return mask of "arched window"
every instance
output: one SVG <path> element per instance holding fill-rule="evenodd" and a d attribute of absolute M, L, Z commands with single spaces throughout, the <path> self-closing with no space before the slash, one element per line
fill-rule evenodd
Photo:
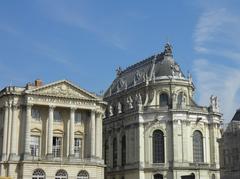
<path fill-rule="evenodd" d="M 169 102 L 168 95 L 167 93 L 162 93 L 160 96 L 160 107 L 168 106 Z"/>
<path fill-rule="evenodd" d="M 163 179 L 163 175 L 159 174 L 155 174 L 154 177 L 154 179 Z"/>
<path fill-rule="evenodd" d="M 203 146 L 203 137 L 201 132 L 197 130 L 195 132 L 194 130 L 193 137 L 193 162 L 199 163 L 204 162 Z"/>
<path fill-rule="evenodd" d="M 41 169 L 38 169 L 34 170 L 34 171 L 32 175 L 32 179 L 45 179 L 45 172 Z"/>
<path fill-rule="evenodd" d="M 216 178 L 214 173 L 213 175 L 212 173 L 212 179 L 215 179 Z"/>
<path fill-rule="evenodd" d="M 55 176 L 55 179 L 67 179 L 68 177 L 67 172 L 66 171 L 61 169 L 62 170 L 58 170 Z"/>
<path fill-rule="evenodd" d="M 153 133 L 153 142 L 152 140 L 153 146 L 153 163 L 163 163 L 165 162 L 164 155 L 164 135 L 162 131 L 160 130 L 155 130 Z"/>
<path fill-rule="evenodd" d="M 79 172 L 77 176 L 77 179 L 89 179 L 89 175 L 87 171 L 83 170 Z"/>
<path fill-rule="evenodd" d="M 115 137 L 113 140 L 113 167 L 117 167 L 117 163 L 118 157 L 117 152 L 118 154 L 117 140 Z"/>
<path fill-rule="evenodd" d="M 122 165 L 123 167 L 126 163 L 126 136 L 124 136 L 126 135 L 122 136 Z"/>

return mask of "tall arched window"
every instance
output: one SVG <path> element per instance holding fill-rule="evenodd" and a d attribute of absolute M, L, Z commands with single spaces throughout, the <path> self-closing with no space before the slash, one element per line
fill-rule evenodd
<path fill-rule="evenodd" d="M 113 167 L 117 167 L 117 163 L 118 157 L 117 152 L 118 154 L 117 140 L 115 137 L 113 140 Z"/>
<path fill-rule="evenodd" d="M 199 163 L 204 162 L 204 158 L 203 145 L 203 137 L 201 132 L 197 130 L 195 132 L 194 130 L 193 137 L 193 162 Z"/>
<path fill-rule="evenodd" d="M 89 175 L 87 171 L 83 170 L 79 172 L 77 176 L 77 179 L 89 179 Z"/>
<path fill-rule="evenodd" d="M 153 163 L 163 163 L 165 162 L 164 151 L 164 135 L 162 131 L 160 130 L 155 130 L 153 133 L 153 142 L 152 140 L 153 148 Z"/>
<path fill-rule="evenodd" d="M 55 179 L 68 179 L 68 175 L 66 171 L 61 169 L 62 170 L 58 170 L 55 176 Z"/>
<path fill-rule="evenodd" d="M 41 169 L 38 169 L 34 170 L 34 171 L 32 175 L 32 179 L 45 179 L 45 172 Z"/>
<path fill-rule="evenodd" d="M 126 135 L 122 136 L 122 165 L 123 167 L 126 163 L 126 136 L 124 136 Z"/>
<path fill-rule="evenodd" d="M 162 93 L 160 96 L 160 107 L 168 106 L 169 102 L 168 95 L 167 93 Z"/>
<path fill-rule="evenodd" d="M 155 174 L 154 177 L 154 179 L 163 179 L 163 175 L 159 174 Z"/>

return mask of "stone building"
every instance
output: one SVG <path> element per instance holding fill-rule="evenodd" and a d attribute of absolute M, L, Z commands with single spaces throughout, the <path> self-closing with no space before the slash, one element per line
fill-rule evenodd
<path fill-rule="evenodd" d="M 0 176 L 10 176 L 16 179 L 103 179 L 105 166 L 102 157 L 102 117 L 104 113 L 106 104 L 98 97 L 84 90 L 68 81 L 64 80 L 45 85 L 39 80 L 35 80 L 35 84 L 28 84 L 24 87 L 9 86 L 0 91 L 0 153 L 1 157 L 0 166 Z"/>
<path fill-rule="evenodd" d="M 150 57 L 123 70 L 120 67 L 117 71 L 117 76 L 104 95 L 104 100 L 108 101 L 108 105 L 104 122 L 104 153 L 107 166 L 106 175 L 106 179 L 203 179 L 219 179 L 219 152 L 217 139 L 220 138 L 220 130 L 221 116 L 219 110 L 217 97 L 211 96 L 210 101 L 210 106 L 206 107 L 200 106 L 195 103 L 193 97 L 195 88 L 191 76 L 185 77 L 180 67 L 173 58 L 171 44 L 166 44 L 164 52 Z"/>
<path fill-rule="evenodd" d="M 222 137 L 219 141 L 220 149 L 220 155 L 221 179 L 239 179 L 240 177 L 240 127 L 240 108 L 236 113 L 224 132 Z"/>

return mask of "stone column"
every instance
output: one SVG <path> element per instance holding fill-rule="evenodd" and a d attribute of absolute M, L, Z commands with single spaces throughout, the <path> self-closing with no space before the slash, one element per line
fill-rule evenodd
<path fill-rule="evenodd" d="M 69 155 L 70 157 L 74 156 L 74 131 L 75 115 L 75 108 L 71 108 L 70 117 L 70 130 L 69 145 Z"/>
<path fill-rule="evenodd" d="M 26 111 L 25 126 L 25 138 L 24 153 L 24 158 L 25 160 L 29 158 L 30 156 L 30 149 L 31 133 L 31 113 L 32 105 L 28 104 L 26 107 Z"/>
<path fill-rule="evenodd" d="M 8 131 L 8 112 L 9 108 L 8 104 L 5 104 L 4 113 L 4 122 L 3 135 L 3 139 L 2 154 L 2 159 L 3 161 L 6 160 L 7 151 Z"/>
<path fill-rule="evenodd" d="M 91 141 L 90 139 L 91 145 L 91 158 L 94 158 L 96 155 L 96 150 L 95 146 L 96 142 L 95 144 L 96 140 L 95 138 L 96 128 L 96 120 L 95 116 L 96 118 L 95 110 L 92 110 L 91 113 L 90 128 L 91 132 L 90 130 L 91 134 Z"/>
<path fill-rule="evenodd" d="M 97 113 L 96 120 L 96 131 L 95 135 L 96 137 L 95 136 L 96 142 L 96 157 L 99 157 L 97 158 L 102 159 L 102 115 L 99 111 L 99 113 Z"/>
<path fill-rule="evenodd" d="M 16 132 L 18 132 L 17 127 L 17 106 L 14 104 L 13 103 L 12 110 L 12 118 L 11 133 L 11 141 L 10 146 L 11 144 L 10 151 L 10 160 L 17 160 L 19 159 L 17 155 L 18 150 L 17 141 L 17 137 L 20 135 Z"/>
<path fill-rule="evenodd" d="M 48 123 L 47 138 L 47 158 L 52 158 L 52 150 L 53 134 L 53 124 L 54 114 L 54 110 L 55 106 L 49 106 L 49 112 Z"/>

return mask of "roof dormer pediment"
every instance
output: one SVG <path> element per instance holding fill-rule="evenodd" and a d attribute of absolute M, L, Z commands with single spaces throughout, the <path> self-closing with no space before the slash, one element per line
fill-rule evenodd
<path fill-rule="evenodd" d="M 91 100 L 97 100 L 98 98 L 98 97 L 77 86 L 66 80 L 63 80 L 59 81 L 52 83 L 39 87 L 32 89 L 26 91 L 27 94 L 37 95 L 46 96 L 62 97 L 69 98 L 75 98 Z"/>

